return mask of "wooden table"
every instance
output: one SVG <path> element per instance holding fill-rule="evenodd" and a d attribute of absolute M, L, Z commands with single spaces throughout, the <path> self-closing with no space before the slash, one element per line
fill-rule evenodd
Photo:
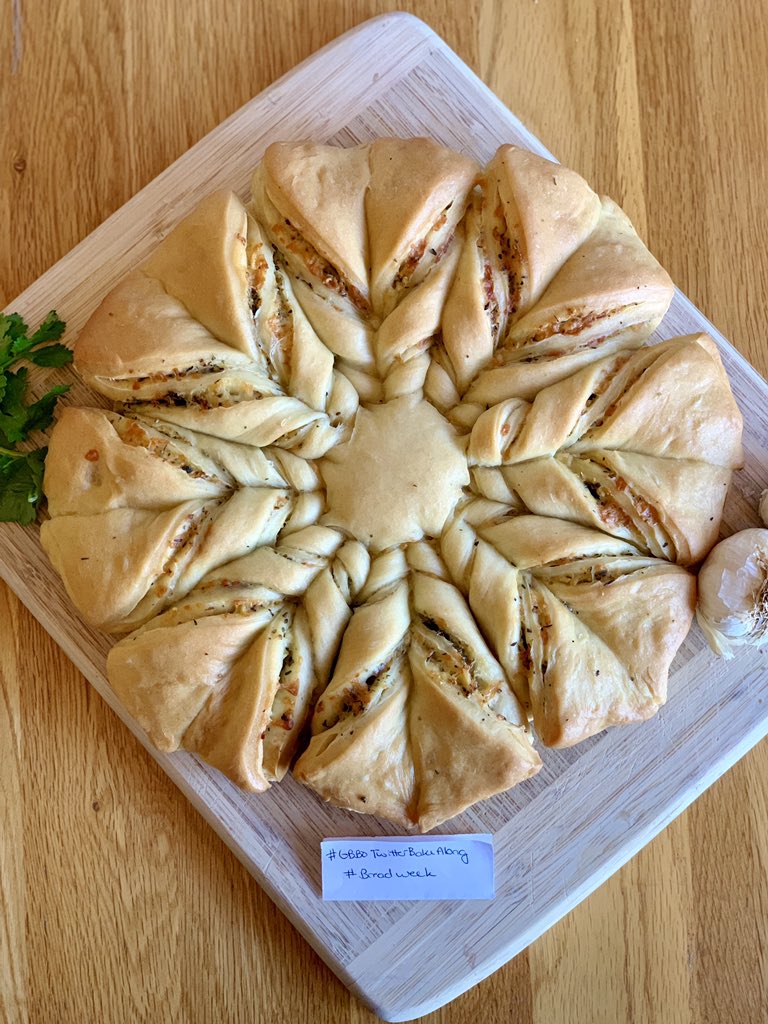
<path fill-rule="evenodd" d="M 768 288 L 768 88 L 768 20 L 760 2 L 666 2 L 662 0 L 434 0 L 395 4 L 365 0 L 335 0 L 322 3 L 194 0 L 63 0 L 9 0 L 2 8 L 0 212 L 0 306 L 10 300 L 188 147 L 279 75 L 333 37 L 376 13 L 406 7 L 430 23 L 558 156 L 620 202 L 677 283 L 765 375 L 768 371 L 764 309 Z M 303 1021 L 326 1024 L 375 1020 L 330 973 L 9 591 L 0 585 L 0 1017 L 9 1022 Z M 735 1024 L 768 1020 L 768 882 L 768 746 L 762 744 L 592 897 L 504 969 L 428 1020 L 466 1022 L 713 1022 Z"/>

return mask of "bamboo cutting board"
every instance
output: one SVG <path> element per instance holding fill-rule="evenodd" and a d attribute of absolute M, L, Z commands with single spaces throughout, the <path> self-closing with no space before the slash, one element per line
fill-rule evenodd
<path fill-rule="evenodd" d="M 544 769 L 535 779 L 456 818 L 440 831 L 492 831 L 496 835 L 497 897 L 488 904 L 322 904 L 319 893 L 319 841 L 327 835 L 387 835 L 395 828 L 327 807 L 290 780 L 263 797 L 249 797 L 188 755 L 153 755 L 336 973 L 384 1018 L 402 1021 L 436 1008 L 500 966 L 577 903 L 644 844 L 768 731 L 768 668 L 755 653 L 727 665 L 711 657 L 699 632 L 694 630 L 675 661 L 668 706 L 650 723 L 605 734 L 570 752 L 546 751 Z M 246 195 L 251 170 L 271 140 L 302 137 L 348 144 L 385 134 L 426 134 L 486 161 L 500 142 L 516 142 L 546 155 L 546 151 L 425 25 L 408 16 L 394 15 L 370 22 L 335 42 L 245 106 L 173 165 L 10 305 L 35 323 L 54 305 L 68 322 L 72 338 L 106 291 L 205 193 L 226 184 Z M 40 549 L 35 529 L 0 527 L 0 573 L 133 731 L 142 734 L 115 703 L 103 674 L 109 641 L 79 622 Z M 727 532 L 755 523 L 755 499 L 768 480 L 768 387 L 683 296 L 677 296 L 658 337 L 706 329 L 718 340 L 736 395 L 746 416 L 746 469 L 735 476 L 724 523 Z M 94 405 L 98 400 L 75 380 L 68 401 Z M 74 381 L 68 370 L 35 378 L 41 388 L 56 380 Z"/>

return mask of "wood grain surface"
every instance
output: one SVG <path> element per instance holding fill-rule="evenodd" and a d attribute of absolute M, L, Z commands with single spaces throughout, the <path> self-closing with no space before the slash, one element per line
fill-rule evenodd
<path fill-rule="evenodd" d="M 361 0 L 332 0 L 319 4 L 185 0 L 62 2 L 7 0 L 0 16 L 2 157 L 0 164 L 0 305 L 10 300 L 188 147 L 270 82 L 334 36 L 375 14 L 405 6 L 427 21 L 557 155 L 620 201 L 678 284 L 764 374 L 768 374 L 768 346 L 762 322 L 768 274 L 766 179 L 768 30 L 762 4 L 538 0 L 462 3 L 444 0 L 394 5 Z M 310 1021 L 326 1024 L 375 1020 L 334 977 L 10 592 L 0 586 L 0 1016 L 7 1021 Z M 507 1022 L 748 1022 L 768 1020 L 766 945 L 768 749 L 763 743 L 608 883 L 513 962 L 428 1020 Z"/>

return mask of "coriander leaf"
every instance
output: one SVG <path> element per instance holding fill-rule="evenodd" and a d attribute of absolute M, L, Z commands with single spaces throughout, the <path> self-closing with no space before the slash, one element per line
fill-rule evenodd
<path fill-rule="evenodd" d="M 15 521 L 25 525 L 35 520 L 37 503 L 41 500 L 46 447 L 28 452 L 18 451 L 15 446 L 35 430 L 44 430 L 50 425 L 58 397 L 70 390 L 68 385 L 55 386 L 37 401 L 26 405 L 24 400 L 29 372 L 23 367 L 13 371 L 8 368 L 23 358 L 41 367 L 61 367 L 72 361 L 72 352 L 59 341 L 66 327 L 53 309 L 32 335 L 28 335 L 27 325 L 19 314 L 0 315 L 0 521 Z"/>
<path fill-rule="evenodd" d="M 27 325 L 21 316 L 17 313 L 0 315 L 0 340 L 9 339 L 13 341 L 27 334 Z"/>
<path fill-rule="evenodd" d="M 7 468 L 11 460 L 26 457 L 27 453 L 19 451 L 14 448 L 13 449 L 0 446 L 0 474 Z"/>
<path fill-rule="evenodd" d="M 67 393 L 70 389 L 69 385 L 57 385 L 36 402 L 27 407 L 26 413 L 25 432 L 27 434 L 35 430 L 45 430 L 53 420 L 53 413 L 59 396 Z"/>
<path fill-rule="evenodd" d="M 51 310 L 44 319 L 35 332 L 31 335 L 30 340 L 32 346 L 38 345 L 46 341 L 58 341 L 63 334 L 66 326 L 64 321 L 59 318 L 55 310 Z"/>
<path fill-rule="evenodd" d="M 11 323 L 5 336 L 11 340 L 2 354 L 7 365 L 16 359 L 26 356 L 31 358 L 30 354 L 31 350 L 50 341 L 57 341 L 63 333 L 65 326 L 64 322 L 58 318 L 55 310 L 51 310 L 34 333 L 29 335 L 25 322 L 16 314 L 10 314 L 6 319 Z"/>
<path fill-rule="evenodd" d="M 0 435 L 8 445 L 23 440 L 26 435 L 27 410 L 23 401 L 28 373 L 26 369 L 22 368 L 15 372 L 6 372 L 5 377 L 6 384 L 0 407 Z"/>
<path fill-rule="evenodd" d="M 71 362 L 73 358 L 73 352 L 63 344 L 54 343 L 27 353 L 25 357 L 38 366 L 53 367 L 59 367 L 67 364 Z"/>
<path fill-rule="evenodd" d="M 26 324 L 19 314 L 13 313 L 12 314 L 0 315 L 0 363 L 5 363 L 7 366 L 10 361 L 10 355 L 13 344 L 20 338 L 25 337 L 27 330 Z"/>
<path fill-rule="evenodd" d="M 45 455 L 48 449 L 42 448 L 31 452 L 24 458 L 12 461 L 0 471 L 0 522 L 17 522 L 23 525 L 29 525 L 36 517 L 36 506 L 42 494 L 42 485 Z"/>

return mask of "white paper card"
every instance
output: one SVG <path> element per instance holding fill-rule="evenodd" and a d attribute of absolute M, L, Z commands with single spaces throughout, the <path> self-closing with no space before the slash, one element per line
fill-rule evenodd
<path fill-rule="evenodd" d="M 493 836 L 488 834 L 442 836 L 390 837 L 383 839 L 340 838 L 322 840 L 321 848 L 323 899 L 337 901 L 410 900 L 485 900 L 494 898 L 494 863 Z"/>

